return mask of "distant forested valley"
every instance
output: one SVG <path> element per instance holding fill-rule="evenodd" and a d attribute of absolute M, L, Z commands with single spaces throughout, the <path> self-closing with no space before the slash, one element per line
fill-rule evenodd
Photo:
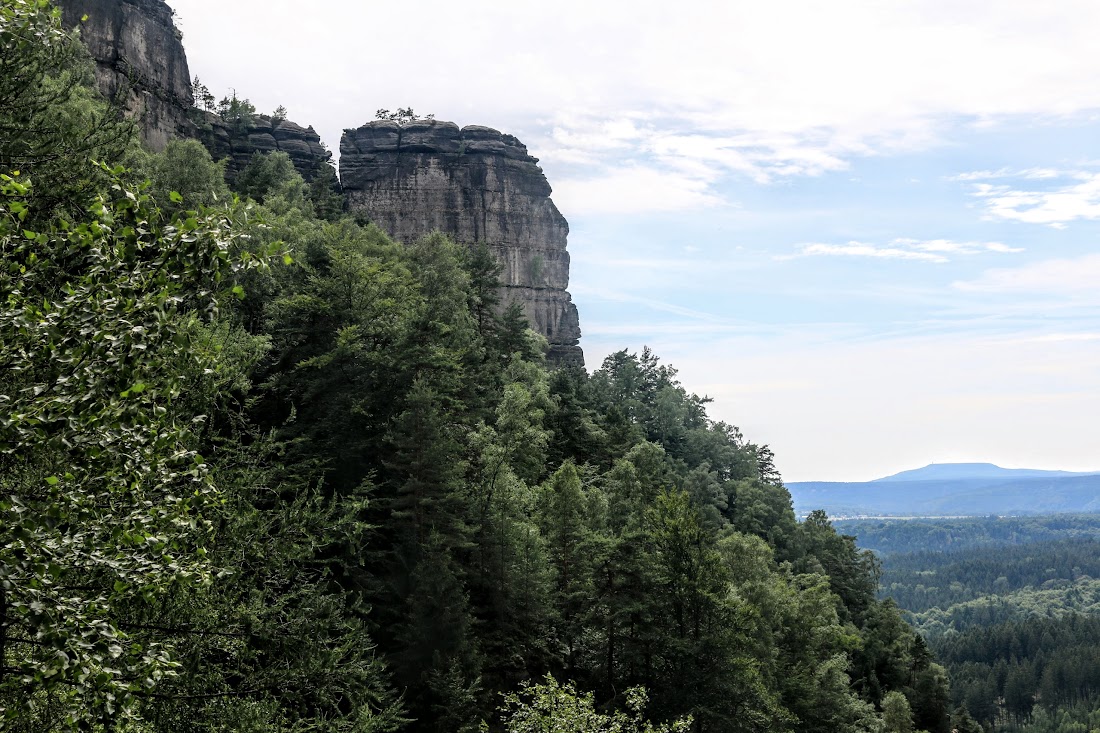
<path fill-rule="evenodd" d="M 698 731 L 822 733 L 974 730 L 972 717 L 951 705 L 948 673 L 891 601 L 878 598 L 877 561 L 818 512 L 798 523 L 770 450 L 706 414 L 708 401 L 679 384 L 675 370 L 649 351 L 612 353 L 594 373 L 546 364 L 546 342 L 528 329 L 522 312 L 498 302 L 499 265 L 483 247 L 458 245 L 441 235 L 395 243 L 368 221 L 346 215 L 332 175 L 305 182 L 285 153 L 260 154 L 227 183 L 225 165 L 194 140 L 174 140 L 160 153 L 144 148 L 133 124 L 94 91 L 90 61 L 46 0 L 2 0 L 0 20 L 0 724 L 6 731 L 438 731 Z M 252 113 L 246 99 L 223 106 L 231 124 Z"/>
<path fill-rule="evenodd" d="M 837 523 L 840 530 L 858 536 L 860 545 L 875 549 L 881 561 L 881 596 L 898 605 L 951 676 L 952 705 L 965 708 L 968 714 L 989 729 L 1035 733 L 1086 733 L 1100 728 L 1100 515 L 1056 515 L 1052 516 L 931 520 L 853 521 Z"/>

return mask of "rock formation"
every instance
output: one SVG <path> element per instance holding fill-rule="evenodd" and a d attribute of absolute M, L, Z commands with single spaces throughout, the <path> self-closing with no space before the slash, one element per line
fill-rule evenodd
<path fill-rule="evenodd" d="M 319 168 L 331 159 L 314 130 L 263 115 L 253 115 L 250 123 L 238 128 L 215 115 L 195 109 L 191 80 L 181 35 L 173 23 L 174 11 L 162 0 L 58 0 L 65 26 L 80 29 L 81 38 L 96 63 L 96 76 L 99 88 L 108 99 L 118 100 L 128 115 L 138 120 L 145 142 L 155 150 L 163 150 L 169 140 L 180 137 L 196 137 L 204 143 L 215 159 L 229 158 L 228 173 L 230 178 L 246 164 L 254 152 L 286 151 L 306 180 L 312 179 Z"/>
<path fill-rule="evenodd" d="M 97 82 L 104 95 L 119 102 L 129 114 L 140 120 L 144 139 L 154 150 L 162 150 L 171 138 L 193 136 L 195 129 L 189 113 L 193 105 L 192 87 L 181 35 L 173 23 L 173 10 L 161 0 L 59 0 L 65 27 L 79 27 L 82 39 L 96 63 Z"/>
<path fill-rule="evenodd" d="M 307 181 L 312 180 L 320 168 L 331 160 L 331 154 L 322 144 L 319 136 L 312 127 L 304 128 L 294 122 L 265 115 L 254 114 L 248 123 L 237 128 L 214 114 L 196 111 L 201 120 L 197 135 L 216 161 L 228 157 L 227 175 L 231 180 L 249 161 L 254 153 L 284 152 L 288 154 L 297 169 Z"/>
<path fill-rule="evenodd" d="M 379 120 L 346 132 L 341 141 L 340 177 L 351 211 L 363 215 L 399 241 L 411 242 L 436 229 L 463 243 L 487 243 L 502 265 L 502 302 L 520 301 L 533 328 L 548 339 L 554 364 L 583 364 L 578 313 L 568 292 L 569 257 L 566 247 L 568 224 L 550 198 L 551 189 L 537 161 L 516 138 L 482 126 L 459 127 L 453 123 L 430 120 L 403 124 Z"/>
<path fill-rule="evenodd" d="M 399 241 L 412 241 L 437 229 L 466 244 L 487 243 L 503 266 L 502 303 L 519 301 L 533 327 L 551 342 L 551 360 L 559 364 L 583 364 L 578 313 L 567 290 L 569 273 L 568 225 L 550 198 L 551 189 L 536 160 L 516 138 L 479 125 L 461 128 L 450 122 L 420 121 L 402 125 L 388 121 L 377 121 L 345 133 L 341 143 L 341 182 L 351 210 L 373 221 Z M 247 123 L 233 123 L 195 108 L 187 60 L 171 8 L 162 0 L 58 0 L 66 27 L 77 27 L 97 66 L 96 75 L 101 90 L 140 120 L 144 138 L 151 148 L 161 151 L 174 136 L 200 138 L 215 159 L 229 158 L 228 175 L 231 179 L 256 152 L 285 151 L 308 181 L 320 171 L 331 177 L 330 158 L 315 130 L 264 115 L 252 115 Z"/>

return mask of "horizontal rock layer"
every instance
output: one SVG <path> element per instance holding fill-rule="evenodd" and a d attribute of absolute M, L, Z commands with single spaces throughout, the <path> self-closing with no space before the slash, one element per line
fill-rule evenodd
<path fill-rule="evenodd" d="M 197 135 L 216 161 L 228 157 L 227 175 L 232 180 L 238 172 L 246 166 L 254 153 L 286 152 L 297 169 L 307 181 L 312 180 L 321 166 L 328 164 L 332 156 L 324 147 L 319 136 L 312 127 L 303 127 L 291 121 L 258 114 L 252 115 L 249 123 L 239 126 L 226 122 L 214 114 L 195 111 L 202 118 Z"/>
<path fill-rule="evenodd" d="M 181 35 L 173 23 L 173 10 L 161 0 L 58 0 L 66 28 L 79 28 L 81 38 L 96 63 L 97 82 L 104 95 L 120 104 L 130 116 L 140 120 L 144 140 L 155 150 L 162 150 L 171 138 L 194 136 L 194 125 L 189 113 L 193 105 L 192 87 Z"/>
<path fill-rule="evenodd" d="M 346 130 L 341 143 L 340 177 L 350 210 L 372 221 L 399 241 L 410 242 L 436 230 L 466 244 L 486 243 L 503 266 L 501 302 L 520 301 L 533 328 L 547 338 L 551 345 L 551 359 L 558 363 L 583 364 L 578 313 L 568 292 L 569 256 L 566 247 L 569 226 L 550 198 L 551 189 L 537 161 L 515 137 L 479 125 L 460 128 L 453 123 L 431 120 L 401 124 L 379 120 L 354 130 Z"/>

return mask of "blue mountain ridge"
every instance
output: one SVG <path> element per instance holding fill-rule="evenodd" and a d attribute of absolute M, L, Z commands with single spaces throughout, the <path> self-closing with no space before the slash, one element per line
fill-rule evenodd
<path fill-rule="evenodd" d="M 1030 469 L 1008 469 L 989 463 L 949 463 L 937 464 L 933 463 L 921 468 L 903 471 L 886 477 L 876 479 L 872 482 L 916 481 L 935 480 L 1042 478 L 1094 475 L 1100 472 L 1076 472 Z"/>
<path fill-rule="evenodd" d="M 1100 473 L 1080 473 L 1026 469 L 1006 469 L 990 464 L 933 464 L 924 468 L 907 471 L 870 482 L 791 482 L 786 485 L 791 493 L 796 513 L 803 515 L 821 508 L 832 517 L 882 516 L 971 516 L 1033 514 L 1064 512 L 1100 512 Z"/>

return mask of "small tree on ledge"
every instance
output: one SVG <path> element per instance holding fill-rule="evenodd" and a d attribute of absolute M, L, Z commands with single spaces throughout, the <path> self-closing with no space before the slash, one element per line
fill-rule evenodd
<path fill-rule="evenodd" d="M 378 109 L 376 112 L 376 119 L 393 121 L 403 125 L 419 119 L 434 120 L 434 114 L 430 114 L 421 116 L 417 115 L 411 107 L 406 108 L 399 108 L 393 112 L 387 109 Z"/>

